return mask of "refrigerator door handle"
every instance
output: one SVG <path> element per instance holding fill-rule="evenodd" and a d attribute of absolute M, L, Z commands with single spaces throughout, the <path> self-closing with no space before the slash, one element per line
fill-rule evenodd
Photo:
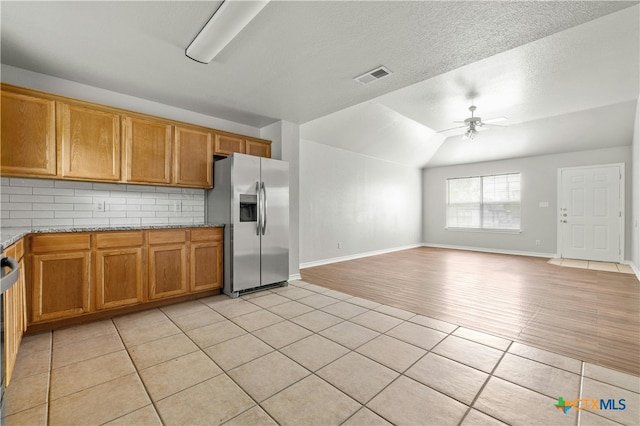
<path fill-rule="evenodd" d="M 266 231 L 267 223 L 267 201 L 266 188 L 264 184 L 264 182 L 261 183 L 262 197 L 262 205 L 263 209 L 262 216 L 262 235 L 265 235 Z"/>
<path fill-rule="evenodd" d="M 256 235 L 260 237 L 261 231 L 261 227 L 262 205 L 260 189 L 260 182 L 256 181 L 257 204 L 257 210 L 256 231 Z"/>

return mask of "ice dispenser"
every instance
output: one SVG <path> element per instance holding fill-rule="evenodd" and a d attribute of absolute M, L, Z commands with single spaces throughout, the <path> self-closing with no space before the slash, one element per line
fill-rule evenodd
<path fill-rule="evenodd" d="M 240 222 L 257 222 L 257 195 L 247 194 L 240 194 L 239 201 L 240 206 L 239 210 L 240 216 Z"/>

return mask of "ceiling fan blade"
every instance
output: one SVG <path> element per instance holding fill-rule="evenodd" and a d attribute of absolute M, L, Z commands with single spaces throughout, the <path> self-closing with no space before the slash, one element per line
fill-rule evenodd
<path fill-rule="evenodd" d="M 492 123 L 506 121 L 507 119 L 507 117 L 501 116 L 500 117 L 496 117 L 484 120 L 483 119 L 483 123 Z"/>
<path fill-rule="evenodd" d="M 466 121 L 453 121 L 453 123 L 466 123 Z"/>
<path fill-rule="evenodd" d="M 441 133 L 446 132 L 452 130 L 467 128 L 467 126 L 458 126 L 456 127 L 455 127 L 438 131 L 435 133 Z"/>
<path fill-rule="evenodd" d="M 501 125 L 489 123 L 483 123 L 483 125 L 493 127 L 508 127 L 508 125 Z"/>

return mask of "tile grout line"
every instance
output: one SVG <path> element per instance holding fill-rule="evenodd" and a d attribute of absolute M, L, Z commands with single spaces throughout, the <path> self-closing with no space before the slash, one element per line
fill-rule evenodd
<path fill-rule="evenodd" d="M 278 348 L 274 348 L 275 352 L 277 352 L 296 364 L 307 370 L 311 374 L 309 374 L 290 384 L 266 398 L 261 402 L 257 402 L 254 398 L 249 395 L 264 412 L 277 423 L 279 424 L 262 404 L 263 403 L 288 389 L 298 383 L 312 376 L 316 377 L 339 392 L 355 402 L 360 405 L 360 408 L 350 415 L 345 421 L 346 421 L 354 415 L 364 407 L 364 404 L 361 403 L 335 386 L 331 383 L 327 381 L 316 373 L 321 369 L 355 351 L 337 342 L 334 342 L 335 343 L 344 347 L 349 350 L 349 351 L 334 360 L 319 368 L 315 371 L 312 371 L 292 358 L 286 354 L 282 352 Z M 303 326 L 292 321 L 291 322 L 303 328 L 312 332 L 312 334 L 289 344 L 283 347 L 286 347 L 299 341 L 311 336 L 316 335 L 326 339 L 327 338 L 319 334 L 319 332 L 330 328 L 347 321 L 340 317 L 335 316 L 343 321 L 325 328 L 317 332 L 309 329 Z M 297 302 L 314 309 L 311 311 L 291 318 L 295 318 L 315 311 L 320 311 L 326 313 L 319 308 L 307 305 L 302 302 Z M 273 348 L 274 347 L 265 342 L 257 336 L 253 335 L 253 332 L 247 332 Z M 245 363 L 241 365 L 245 365 L 258 359 L 269 354 L 266 354 Z M 238 387 L 248 394 L 241 385 L 231 378 Z M 267 308 L 261 308 L 270 312 Z M 291 320 L 285 318 L 286 322 Z M 316 294 L 321 294 L 323 293 L 316 292 Z M 312 289 L 307 291 L 313 291 Z M 287 301 L 282 303 L 288 303 Z M 329 340 L 333 342 L 331 339 L 327 339 Z M 233 369 L 240 367 L 238 366 Z M 251 299 L 246 301 L 251 301 Z M 338 300 L 336 303 L 340 302 Z"/>
<path fill-rule="evenodd" d="M 387 368 L 388 368 L 398 374 L 398 376 L 385 386 L 378 392 L 371 397 L 366 403 L 362 404 L 363 407 L 366 408 L 382 418 L 392 423 L 389 419 L 385 418 L 382 414 L 377 412 L 366 406 L 370 402 L 374 399 L 385 390 L 399 379 L 402 377 L 404 377 L 417 383 L 443 395 L 456 401 L 461 402 L 453 398 L 448 395 L 440 391 L 422 383 L 412 378 L 405 375 L 405 373 L 417 363 L 428 355 L 431 351 L 434 348 L 440 343 L 448 337 L 460 327 L 457 326 L 430 349 L 425 351 L 427 352 L 421 356 L 401 372 L 399 372 L 367 356 L 356 351 L 356 349 L 366 344 L 375 338 L 368 341 L 359 346 L 355 349 L 352 350 L 352 352 L 355 352 L 360 355 Z M 394 329 L 404 323 L 410 322 L 409 320 L 414 317 L 411 317 L 409 319 L 405 320 L 383 333 L 380 333 L 380 335 L 386 335 L 393 338 L 393 336 L 389 336 L 385 333 Z M 423 350 L 425 349 L 411 344 L 400 339 L 396 339 L 398 340 Z M 350 416 L 349 418 L 353 417 L 357 412 Z M 382 314 L 385 313 L 375 311 Z M 424 328 L 429 328 L 428 326 Z M 417 314 L 415 314 L 414 318 Z M 415 324 L 419 326 L 419 324 Z"/>
<path fill-rule="evenodd" d="M 290 384 L 267 398 L 263 402 L 264 402 L 270 399 L 303 380 L 311 376 L 314 376 L 328 385 L 335 389 L 339 392 L 355 402 L 360 405 L 360 408 L 353 413 L 347 418 L 341 424 L 347 421 L 361 410 L 366 407 L 366 405 L 357 400 L 343 391 L 333 384 L 329 382 L 317 374 L 317 370 L 318 371 L 335 362 L 343 358 L 351 353 L 355 353 L 367 358 L 367 359 L 371 359 L 359 353 L 354 350 L 362 346 L 370 341 L 371 339 L 365 342 L 358 346 L 354 349 L 348 347 L 338 342 L 336 342 L 321 335 L 318 333 L 320 332 L 346 322 L 350 321 L 341 317 L 336 316 L 338 318 L 342 320 L 342 321 L 338 323 L 317 331 L 311 330 L 292 321 L 291 322 L 304 328 L 312 332 L 312 335 L 317 335 L 328 340 L 337 344 L 347 349 L 349 351 L 344 354 L 324 365 L 319 368 L 315 371 L 312 371 L 300 364 L 295 360 L 290 357 L 286 354 L 280 351 L 280 349 L 274 348 L 276 352 L 277 352 L 284 356 L 288 359 L 310 372 L 310 374 Z M 304 304 L 303 302 L 297 302 L 313 308 L 314 310 L 306 313 L 310 313 L 315 311 L 319 311 L 330 315 L 335 316 L 326 312 L 321 309 L 335 304 L 344 300 L 337 299 L 336 302 L 329 305 L 318 308 Z M 262 406 L 262 403 L 258 403 L 256 402 L 258 406 L 268 414 L 268 412 L 265 407 Z M 296 341 L 284 346 L 284 348 L 299 341 L 303 339 L 300 339 Z M 368 308 L 362 307 L 367 310 L 363 313 L 373 310 Z M 367 402 L 371 401 L 377 394 L 370 398 Z M 325 292 L 316 292 L 316 294 L 322 294 Z M 244 390 L 240 385 L 236 383 L 240 388 Z M 244 365 L 253 361 L 253 360 L 243 364 Z M 252 335 L 253 335 L 253 332 L 247 332 Z M 264 309 L 268 311 L 268 308 L 260 308 Z M 374 360 L 370 360 L 376 363 L 378 362 Z M 259 339 L 262 341 L 258 336 L 254 336 Z M 390 382 L 393 383 L 397 378 Z M 248 302 L 252 301 L 249 298 Z M 301 314 L 299 317 L 306 314 Z M 304 338 L 310 337 L 309 335 Z M 288 303 L 287 301 L 282 303 Z M 257 303 L 256 306 L 260 306 Z M 384 333 L 380 333 L 381 336 Z M 289 319 L 284 318 L 288 321 Z M 267 345 L 271 346 L 266 342 Z M 313 291 L 312 289 L 308 291 Z M 262 358 L 259 357 L 255 359 Z M 390 368 L 385 366 L 383 367 Z M 372 329 L 366 328 L 370 330 Z M 397 377 L 400 377 L 401 373 L 400 375 Z M 372 330 L 377 331 L 378 330 Z M 331 296 L 326 296 L 329 297 Z M 298 300 L 293 300 L 296 301 Z M 291 317 L 294 318 L 296 317 Z M 405 322 L 407 321 L 402 321 Z M 351 323 L 354 324 L 356 323 Z M 262 355 L 265 356 L 267 355 Z M 233 367 L 236 368 L 238 367 Z"/>
<path fill-rule="evenodd" d="M 53 353 L 54 349 L 53 342 L 53 330 L 50 333 L 50 354 L 48 376 L 48 385 L 46 411 L 46 421 L 48 426 L 50 424 L 51 406 L 51 396 L 52 382 L 53 360 Z"/>
<path fill-rule="evenodd" d="M 430 353 L 432 353 L 432 349 L 439 345 L 440 343 L 448 337 L 454 335 L 455 331 L 461 328 L 467 328 L 459 325 L 451 324 L 456 327 L 448 333 L 440 340 L 429 350 L 427 350 L 425 354 L 420 357 L 415 361 L 408 367 L 401 372 L 399 372 L 363 354 L 357 351 L 357 349 L 365 345 L 372 340 L 376 339 L 374 338 L 369 340 L 365 342 L 353 349 L 349 348 L 345 346 L 350 351 L 335 360 L 331 361 L 328 365 L 342 358 L 352 352 L 358 354 L 391 370 L 399 374 L 397 377 L 384 387 L 364 404 L 360 404 L 367 409 L 366 404 L 372 400 L 400 378 L 403 376 L 410 380 L 414 381 L 424 386 L 458 402 L 464 405 L 467 404 L 449 395 L 422 383 L 412 378 L 405 375 L 406 372 L 418 362 L 425 357 Z M 488 376 L 485 382 L 481 388 L 476 395 L 476 396 L 467 409 L 464 416 L 462 417 L 461 422 L 464 420 L 472 408 L 472 406 L 475 401 L 479 396 L 484 387 L 492 375 L 495 370 L 502 359 L 506 354 L 508 350 L 514 342 L 512 340 L 502 338 L 505 340 L 509 340 L 509 346 L 504 350 L 498 349 L 480 342 L 475 341 L 461 336 L 455 336 L 468 341 L 502 351 L 503 353 L 499 360 L 497 362 L 492 371 Z M 394 338 L 396 337 L 390 336 L 387 333 L 405 323 L 409 323 L 417 325 L 428 329 L 437 331 L 442 332 L 441 330 L 434 329 L 430 327 L 424 326 L 420 324 L 414 323 L 410 321 L 414 317 L 419 315 L 412 312 L 414 315 L 406 319 L 401 318 L 373 309 L 368 309 L 369 311 L 373 311 L 394 318 L 401 320 L 401 322 L 392 327 L 388 330 L 382 333 L 377 330 L 375 330 L 365 327 L 376 332 L 380 333 L 380 335 L 385 335 L 389 337 Z M 396 339 L 398 340 L 420 349 L 425 349 L 414 345 L 401 339 Z M 343 393 L 344 392 L 332 384 L 328 382 L 327 383 L 335 388 L 339 391 Z M 449 359 L 454 362 L 460 363 L 461 362 L 446 357 L 443 358 Z M 353 417 L 357 412 L 356 410 L 349 418 Z M 343 323 L 344 322 L 350 322 L 349 319 L 344 319 Z M 321 310 L 321 308 L 313 308 L 316 310 Z M 373 412 L 383 418 L 379 413 Z M 488 333 L 480 332 L 485 334 L 492 335 Z M 322 367 L 317 371 L 327 366 L 326 365 Z M 318 376 L 320 379 L 324 380 L 323 378 Z M 312 374 L 317 375 L 314 371 Z M 461 364 L 466 366 L 468 365 L 461 363 Z M 473 368 L 477 370 L 475 367 L 467 367 Z M 385 306 L 384 303 L 380 306 Z M 468 328 L 472 331 L 474 329 Z M 496 337 L 503 338 L 498 336 L 493 336 Z M 353 399 L 351 396 L 347 395 L 348 396 Z M 322 294 L 321 292 L 317 294 Z M 395 309 L 400 309 L 399 307 Z M 347 299 L 343 301 L 347 301 Z M 328 339 L 332 341 L 334 340 Z M 341 343 L 335 342 L 339 344 Z M 391 305 L 386 305 L 387 306 Z"/>
<path fill-rule="evenodd" d="M 121 334 L 119 329 L 112 317 L 111 321 L 117 333 L 128 356 L 138 378 L 143 387 L 144 390 L 156 414 L 163 425 L 166 424 L 156 406 L 156 404 L 149 392 L 146 385 L 142 379 L 140 375 L 140 371 L 137 366 L 132 357 L 128 347 L 124 341 Z M 139 408 L 131 412 L 130 412 L 116 418 L 120 418 L 134 412 L 138 410 Z M 156 309 L 164 314 L 159 308 L 154 308 Z M 109 421 L 115 420 L 114 418 Z"/>
<path fill-rule="evenodd" d="M 500 358 L 496 363 L 493 368 L 476 394 L 476 395 L 469 405 L 467 411 L 458 424 L 458 426 L 461 426 L 464 420 L 468 415 L 474 407 L 474 403 L 475 404 L 486 387 L 491 378 L 493 377 L 496 370 L 508 352 L 508 351 L 514 342 L 512 341 L 508 346 L 503 352 Z M 495 418 L 495 417 L 483 412 L 479 410 L 478 411 L 490 417 Z M 496 420 L 503 421 L 498 419 Z"/>
<path fill-rule="evenodd" d="M 580 381 L 579 388 L 578 399 L 582 399 L 583 393 L 584 378 L 585 366 L 585 362 L 583 361 L 582 360 L 581 365 Z M 581 421 L 581 411 L 583 410 L 577 410 L 578 412 L 576 418 L 576 426 L 579 426 Z"/>
<path fill-rule="evenodd" d="M 186 336 L 198 349 L 201 352 L 217 366 L 221 371 L 221 373 L 213 377 L 217 377 L 223 375 L 225 376 L 241 390 L 255 405 L 249 407 L 245 410 L 226 420 L 224 423 L 228 422 L 243 414 L 251 409 L 256 406 L 259 406 L 269 417 L 275 421 L 272 416 L 268 414 L 257 401 L 238 383 L 229 375 L 227 371 L 215 362 L 205 351 L 201 346 L 197 343 L 183 330 L 176 324 L 174 322 L 172 318 L 165 314 L 170 321 L 180 330 L 182 334 Z M 163 400 L 200 384 L 205 382 L 211 378 L 201 381 L 188 387 L 180 390 L 170 395 L 167 395 Z M 231 321 L 231 319 L 225 316 L 208 305 L 202 302 L 201 303 L 205 306 L 224 317 L 227 321 Z M 238 325 L 242 329 L 247 333 L 253 335 L 253 334 L 245 329 Z M 232 340 L 235 338 L 231 338 L 218 343 L 223 343 L 230 340 Z M 163 424 L 166 424 L 161 417 L 159 411 L 158 414 Z M 149 397 L 154 405 L 155 409 L 155 402 L 152 400 L 150 394 Z M 265 354 L 255 359 L 258 359 L 269 354 Z M 244 301 L 249 302 L 249 299 Z M 247 364 L 249 362 L 242 364 L 241 365 Z M 237 338 L 242 336 L 236 336 Z M 269 346 L 268 343 L 264 342 Z M 240 367 L 237 366 L 233 368 Z"/>
<path fill-rule="evenodd" d="M 511 341 L 508 347 L 504 350 L 502 355 L 496 364 L 471 403 L 468 407 L 465 413 L 462 418 L 461 423 L 467 417 L 471 410 L 473 405 L 477 400 L 483 391 L 491 377 L 495 377 L 493 375 L 497 368 L 500 363 L 506 355 L 511 347 L 515 341 Z M 366 402 L 364 405 L 338 388 L 325 380 L 321 377 L 316 374 L 316 372 L 310 370 L 303 366 L 301 366 L 310 372 L 310 374 L 293 383 L 265 399 L 265 401 L 269 399 L 299 382 L 313 375 L 314 375 L 342 393 L 346 395 L 351 399 L 355 401 L 360 404 L 360 408 L 353 413 L 345 421 L 352 417 L 363 408 L 366 407 Z M 133 361 L 129 352 L 127 345 L 125 345 L 121 335 L 120 336 L 120 331 L 113 321 L 111 320 L 113 324 L 115 329 L 118 334 L 129 357 L 144 388 L 158 416 L 162 420 L 160 414 L 156 408 L 155 403 L 149 394 L 147 389 L 143 382 L 139 373 L 139 370 Z M 50 414 L 49 410 L 50 406 L 51 384 L 52 363 L 53 359 L 53 333 L 51 333 L 51 345 L 50 364 L 51 366 L 49 370 L 49 382 L 47 412 L 47 419 L 49 419 Z M 432 352 L 429 350 L 420 357 L 413 363 L 399 374 L 393 381 L 386 386 L 379 392 L 367 401 L 367 403 L 374 399 L 381 392 L 389 386 L 396 381 L 402 376 L 414 365 L 430 353 Z M 289 357 L 285 354 L 280 351 L 280 349 L 274 347 L 267 342 L 254 335 L 254 332 L 270 326 L 276 324 L 272 324 L 253 331 L 249 331 L 240 326 L 248 334 L 258 339 L 263 342 L 270 347 L 275 351 L 283 355 L 297 364 L 297 362 Z M 395 326 L 388 330 L 383 333 L 379 333 L 379 335 L 387 335 L 388 332 L 396 328 L 404 323 L 411 323 L 431 330 L 433 328 L 410 322 L 410 319 L 415 317 L 417 314 L 407 319 L 398 318 L 402 321 Z M 345 346 L 348 349 L 348 352 L 338 358 L 339 359 L 347 355 L 352 352 L 355 352 L 360 355 L 372 360 L 374 362 L 378 363 L 378 361 L 372 359 L 363 354 L 356 352 L 356 350 L 369 342 L 374 339 L 371 339 L 352 349 Z M 295 343 L 305 338 L 315 335 L 326 338 L 318 333 L 323 330 L 317 332 L 310 330 L 312 334 L 304 337 L 293 342 L 288 343 L 287 345 L 283 346 L 283 348 Z M 463 326 L 457 326 L 435 345 L 430 349 L 432 349 L 439 345 L 443 340 L 447 338 Z M 583 360 L 581 368 L 580 393 L 580 397 L 582 394 L 582 389 L 584 378 L 584 366 L 585 364 Z M 298 325 L 289 319 L 281 316 L 273 312 L 269 311 L 269 309 L 258 305 L 254 303 L 253 304 L 257 306 L 262 310 L 270 312 L 284 319 L 282 321 L 289 321 L 294 324 Z M 181 333 L 189 339 L 198 347 L 199 351 L 204 352 L 204 348 L 202 348 L 198 345 L 187 335 L 185 331 L 178 327 Z M 221 369 L 223 374 L 227 375 L 246 395 L 246 391 L 230 377 L 224 369 Z M 226 421 L 229 421 L 244 413 L 254 407 L 250 407 L 240 413 L 239 413 Z M 468 339 L 464 337 L 456 336 L 464 339 L 479 344 L 490 347 L 492 347 L 483 343 Z M 444 393 L 432 388 L 428 385 L 424 385 L 433 390 L 457 401 L 457 400 Z M 394 318 L 397 318 L 391 315 L 368 308 L 364 308 L 368 311 L 374 311 L 384 315 L 388 315 Z M 248 396 L 257 404 L 254 406 L 258 406 L 264 410 L 260 402 L 259 403 L 249 395 Z M 160 310 L 163 314 L 166 317 L 174 324 L 173 318 L 168 316 L 164 311 Z M 345 322 L 350 322 L 350 319 L 339 317 L 342 321 L 337 324 L 341 324 Z M 348 304 L 347 300 L 349 299 L 336 299 L 338 300 L 327 307 L 345 300 Z M 543 364 L 548 365 L 542 362 L 525 357 L 523 358 Z M 336 361 L 337 359 L 325 365 L 321 367 L 316 370 L 317 371 Z M 324 312 L 321 308 L 316 308 L 309 306 L 315 311 L 319 311 Z M 401 339 L 397 339 L 412 346 L 416 346 L 414 345 Z M 214 360 L 205 353 L 210 360 L 217 365 Z M 212 307 L 205 304 L 208 308 L 216 312 Z M 289 301 L 281 303 L 287 303 L 290 301 L 298 301 L 294 299 L 289 299 Z M 523 388 L 530 389 L 515 383 L 514 384 Z M 413 381 L 417 381 L 406 376 L 404 376 Z M 332 327 L 336 325 L 334 325 L 323 329 L 324 330 Z M 232 320 L 227 318 L 221 315 L 226 319 L 232 322 Z M 578 425 L 580 420 L 579 413 L 578 416 Z M 344 346 L 338 342 L 334 342 L 339 345 Z M 516 354 L 512 354 L 519 357 L 522 356 Z M 555 368 L 559 368 L 550 365 L 548 366 Z M 189 388 L 197 385 L 198 384 L 189 386 Z M 541 393 L 531 389 L 531 390 L 537 393 Z M 244 301 L 251 302 L 251 299 Z M 385 364 L 380 364 L 388 368 Z M 391 369 L 395 372 L 398 370 Z M 452 361 L 458 362 L 460 361 L 453 360 Z M 513 382 L 508 381 L 509 383 L 513 383 Z M 123 415 L 124 416 L 130 413 L 128 413 Z M 492 335 L 488 333 L 484 334 Z M 329 340 L 333 342 L 333 340 L 329 339 Z M 184 391 L 184 389 L 178 392 Z M 322 293 L 316 293 L 319 294 L 324 294 Z M 439 331 L 441 330 L 433 329 Z M 237 366 L 233 368 L 240 367 Z M 255 358 L 257 359 L 261 357 Z M 450 358 L 444 357 L 448 359 Z M 541 394 L 545 396 L 545 394 Z M 123 416 L 119 416 L 119 418 Z"/>
<path fill-rule="evenodd" d="M 254 335 L 252 331 L 249 331 L 234 322 L 237 325 L 247 333 L 254 337 L 258 339 L 265 344 L 273 349 L 273 351 L 253 359 L 237 366 L 235 366 L 231 369 L 229 371 L 240 367 L 263 357 L 269 355 L 274 352 L 277 352 L 284 356 L 288 359 L 300 366 L 311 373 L 290 384 L 284 388 L 266 398 L 261 402 L 259 402 L 242 387 L 234 378 L 229 375 L 227 371 L 220 366 L 194 341 L 183 330 L 183 332 L 211 361 L 221 369 L 222 373 L 227 377 L 249 398 L 253 401 L 255 405 L 250 407 L 227 420 L 224 422 L 226 423 L 234 419 L 248 411 L 253 408 L 257 406 L 269 416 L 274 422 L 278 423 L 262 404 L 264 402 L 276 395 L 310 376 L 315 374 L 314 372 L 301 365 L 294 360 L 289 357 L 278 349 L 274 347 L 267 342 Z M 273 313 L 281 318 L 285 321 L 289 321 L 289 320 L 268 310 L 268 309 L 260 306 L 254 303 L 252 303 L 256 306 L 265 311 Z M 210 306 L 205 304 L 209 308 L 223 316 L 226 319 L 232 322 L 232 319 L 226 317 L 216 310 Z M 250 303 L 251 303 L 252 298 L 250 299 L 240 299 Z M 233 338 L 218 343 L 216 344 L 227 342 L 225 341 L 233 340 Z M 299 339 L 294 342 L 290 343 L 292 344 L 303 339 Z M 182 390 L 176 393 L 184 391 L 184 389 Z M 262 329 L 262 328 L 255 330 L 256 331 Z M 274 292 L 269 294 L 275 294 Z M 287 301 L 282 303 L 288 303 Z M 215 344 L 210 346 L 215 346 Z M 246 315 L 251 313 L 247 313 Z M 266 326 L 265 328 L 270 326 Z M 316 333 L 312 331 L 312 333 Z M 313 309 L 317 310 L 316 308 Z"/>

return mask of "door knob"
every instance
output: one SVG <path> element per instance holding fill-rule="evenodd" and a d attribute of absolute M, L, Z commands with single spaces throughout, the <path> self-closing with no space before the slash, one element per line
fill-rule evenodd
<path fill-rule="evenodd" d="M 560 220 L 561 223 L 567 223 L 567 220 Z"/>
<path fill-rule="evenodd" d="M 565 213 L 564 212 L 563 217 L 567 217 L 567 214 Z"/>

